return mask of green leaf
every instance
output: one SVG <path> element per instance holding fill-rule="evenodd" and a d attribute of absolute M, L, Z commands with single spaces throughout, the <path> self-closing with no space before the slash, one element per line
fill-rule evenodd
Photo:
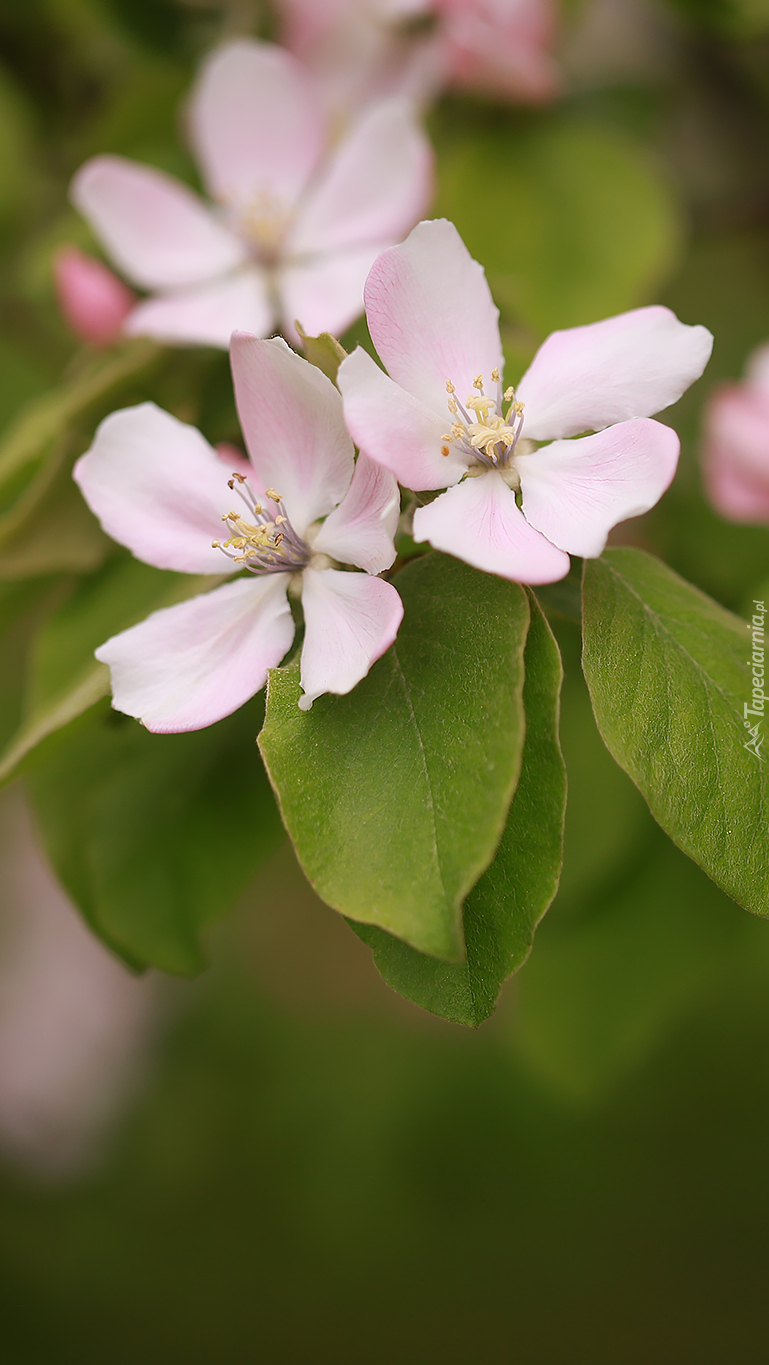
<path fill-rule="evenodd" d="M 347 353 L 340 343 L 332 334 L 325 332 L 316 337 L 308 336 L 305 332 L 300 322 L 296 321 L 295 326 L 300 338 L 305 357 L 309 362 L 318 368 L 335 384 L 339 366 L 345 358 Z"/>
<path fill-rule="evenodd" d="M 154 966 L 176 974 L 194 974 L 206 964 L 200 937 L 203 926 L 226 910 L 281 838 L 280 820 L 254 741 L 263 716 L 263 697 L 256 698 L 234 715 L 205 730 L 177 735 L 152 735 L 135 722 L 103 706 L 62 735 L 51 750 L 35 760 L 27 779 L 48 854 L 60 879 L 97 934 L 132 966 Z"/>
<path fill-rule="evenodd" d="M 659 824 L 731 897 L 756 914 L 769 915 L 769 787 L 766 763 L 744 747 L 749 738 L 743 712 L 751 697 L 752 676 L 748 664 L 752 637 L 746 625 L 650 555 L 634 548 L 609 549 L 600 560 L 587 561 L 584 584 L 584 668 L 598 725 L 607 747 L 640 789 Z"/>
<path fill-rule="evenodd" d="M 67 451 L 67 442 L 63 442 L 52 456 L 42 464 L 10 509 L 0 516 L 0 578 L 13 579 L 58 572 L 82 573 L 93 570 L 104 560 L 111 543 L 87 505 L 72 478 L 72 453 Z"/>
<path fill-rule="evenodd" d="M 620 131 L 584 121 L 576 123 L 571 113 L 524 125 L 495 109 L 493 119 L 476 126 L 463 114 L 463 127 L 450 126 L 438 159 L 439 189 L 436 215 L 444 214 L 455 222 L 471 253 L 485 265 L 496 300 L 505 312 L 541 337 L 553 329 L 587 323 L 648 301 L 677 262 L 682 234 L 680 216 L 667 186 L 645 148 Z M 490 213 L 487 198 L 472 189 L 481 183 L 493 186 L 494 211 Z"/>
<path fill-rule="evenodd" d="M 142 619 L 152 610 L 175 603 L 217 584 L 221 579 L 171 573 L 155 569 L 123 554 L 110 560 L 101 572 L 79 584 L 71 597 L 48 617 L 40 631 L 32 658 L 26 692 L 26 708 L 21 724 L 0 755 L 0 782 L 8 780 L 40 743 L 75 719 L 109 692 L 109 670 L 94 658 L 94 650 L 112 635 Z"/>
<path fill-rule="evenodd" d="M 555 895 L 561 866 L 567 779 L 558 739 L 558 709 L 562 670 L 558 646 L 536 601 L 531 596 L 531 624 L 526 642 L 524 699 L 526 730 L 520 778 L 495 858 L 468 896 L 463 910 L 467 960 L 464 964 L 445 963 L 431 958 L 374 926 L 350 925 L 373 950 L 375 963 L 387 983 L 411 1001 L 453 1022 L 476 1027 L 493 1012 L 502 983 L 521 966 L 529 955 L 535 929 Z"/>
<path fill-rule="evenodd" d="M 348 697 L 321 697 L 307 714 L 299 710 L 299 666 L 271 673 L 268 688 L 267 720 L 259 742 L 289 832 L 307 877 L 326 902 L 352 919 L 381 926 L 425 952 L 456 962 L 464 959 L 461 902 L 494 856 L 518 776 L 523 742 L 523 654 L 529 615 L 527 598 L 520 586 L 479 572 L 447 556 L 431 554 L 407 565 L 395 579 L 406 612 L 396 643 Z"/>

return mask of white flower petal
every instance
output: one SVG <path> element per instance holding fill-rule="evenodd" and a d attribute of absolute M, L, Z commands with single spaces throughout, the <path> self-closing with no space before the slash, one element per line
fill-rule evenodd
<path fill-rule="evenodd" d="M 384 252 L 374 264 L 364 292 L 367 320 L 374 344 L 392 379 L 448 421 L 446 381 L 452 381 L 462 402 L 472 390 L 473 380 L 480 372 L 492 394 L 491 370 L 503 366 L 498 317 L 482 267 L 473 260 L 453 224 L 443 219 L 419 223 L 404 242 Z"/>
<path fill-rule="evenodd" d="M 395 588 L 384 580 L 365 574 L 309 569 L 304 571 L 302 597 L 306 627 L 301 663 L 301 682 L 304 694 L 299 703 L 301 709 L 308 710 L 315 699 L 324 693 L 347 694 L 367 674 L 371 666 L 394 642 L 403 614 L 402 602 Z"/>
<path fill-rule="evenodd" d="M 219 202 L 243 209 L 252 205 L 291 207 L 313 171 L 324 142 L 323 120 L 307 74 L 291 55 L 273 44 L 244 39 L 230 42 L 215 50 L 204 64 L 193 93 L 189 111 L 190 132 L 200 160 L 209 191 Z"/>
<path fill-rule="evenodd" d="M 223 573 L 230 563 L 210 542 L 222 534 L 222 517 L 231 507 L 234 496 L 227 487 L 228 469 L 196 428 L 185 424 L 149 402 L 111 414 L 99 425 L 92 446 L 78 461 L 72 473 L 92 511 L 112 538 L 129 548 L 138 559 L 161 568 L 193 573 Z"/>
<path fill-rule="evenodd" d="M 273 312 L 264 276 L 258 268 L 249 268 L 197 288 L 168 295 L 160 295 L 140 303 L 130 314 L 123 329 L 127 334 L 151 336 L 168 344 L 200 344 L 228 349 L 233 331 L 244 330 L 261 337 L 271 330 L 274 321 Z"/>
<path fill-rule="evenodd" d="M 609 532 L 615 524 L 647 511 L 656 504 L 675 476 L 680 445 L 678 435 L 666 425 L 647 418 L 617 424 L 597 434 L 577 440 L 557 441 L 530 454 L 518 457 L 515 462 L 521 481 L 523 510 L 528 521 L 564 551 L 586 557 L 596 557 L 602 553 Z"/>
<path fill-rule="evenodd" d="M 273 488 L 281 494 L 292 526 L 302 536 L 313 521 L 328 514 L 342 499 L 350 485 L 354 467 L 353 445 L 344 423 L 341 397 L 332 382 L 317 368 L 292 351 L 281 339 L 263 340 L 239 332 L 232 339 L 231 359 L 237 406 L 249 455 L 263 488 Z"/>
<path fill-rule="evenodd" d="M 569 571 L 569 558 L 529 524 L 516 504 L 515 496 L 497 471 L 490 471 L 456 485 L 427 506 L 416 510 L 414 517 L 414 539 L 419 542 L 428 541 L 435 548 L 450 554 L 482 570 L 519 582 L 537 584 L 557 581 Z"/>
<path fill-rule="evenodd" d="M 289 262 L 277 274 L 277 286 L 283 319 L 283 330 L 297 345 L 299 340 L 293 324 L 298 321 L 307 335 L 317 335 L 325 331 L 339 336 L 362 314 L 364 285 L 372 266 L 387 242 L 307 258 L 301 261 Z"/>
<path fill-rule="evenodd" d="M 355 565 L 372 574 L 378 574 L 391 566 L 396 556 L 394 540 L 400 513 L 400 497 L 397 482 L 393 475 L 363 454 L 359 454 L 351 485 L 340 505 L 332 512 L 321 527 L 313 543 L 313 548 L 343 563 Z"/>
<path fill-rule="evenodd" d="M 649 417 L 673 404 L 702 373 L 711 353 L 713 337 L 705 327 L 683 325 L 669 309 L 657 305 L 634 310 L 599 322 L 554 333 L 542 344 L 517 389 L 517 396 L 525 405 L 524 436 L 538 440 L 562 438 L 600 429 L 631 418 Z"/>
<path fill-rule="evenodd" d="M 429 142 L 421 130 L 409 101 L 394 98 L 371 105 L 355 122 L 300 207 L 286 246 L 286 255 L 334 251 L 374 243 L 388 244 L 399 241 L 416 223 L 427 206 L 432 188 L 432 154 Z"/>
<path fill-rule="evenodd" d="M 213 214 L 189 188 L 159 170 L 116 156 L 98 156 L 87 162 L 76 175 L 71 186 L 71 198 L 105 246 L 116 264 L 136 283 L 147 289 L 172 289 L 203 283 L 246 263 L 247 254 L 242 244 Z"/>
<path fill-rule="evenodd" d="M 110 666 L 114 707 L 137 718 L 154 733 L 174 733 L 204 728 L 237 710 L 264 685 L 268 670 L 278 665 L 288 650 L 295 632 L 287 595 L 289 575 L 277 574 L 261 577 L 240 578 L 199 597 L 153 613 L 145 621 L 112 638 L 96 651 L 96 658 Z"/>

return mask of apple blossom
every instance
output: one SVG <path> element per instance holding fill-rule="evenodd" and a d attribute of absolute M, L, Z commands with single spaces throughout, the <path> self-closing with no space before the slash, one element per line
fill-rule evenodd
<path fill-rule="evenodd" d="M 189 110 L 190 134 L 207 187 L 218 208 L 208 208 L 192 191 L 159 170 L 116 156 L 97 156 L 84 165 L 73 180 L 72 197 L 124 274 L 155 296 L 139 303 L 125 322 L 125 332 L 173 343 L 201 343 L 226 347 L 234 329 L 265 337 L 278 324 L 290 336 L 297 318 L 309 334 L 343 331 L 362 311 L 362 287 L 371 264 L 383 248 L 401 239 L 423 212 L 431 189 L 431 151 L 408 102 L 397 98 L 372 103 L 334 149 L 327 148 L 323 120 L 309 75 L 291 55 L 268 43 L 242 40 L 225 44 L 207 59 L 193 92 Z"/>
<path fill-rule="evenodd" d="M 300 584 L 306 630 L 301 660 L 302 710 L 324 692 L 348 693 L 393 642 L 402 618 L 403 606 L 395 587 L 376 576 L 392 564 L 400 503 L 395 478 L 362 455 L 355 463 L 353 445 L 343 423 L 341 399 L 332 382 L 279 339 L 265 341 L 239 332 L 233 337 L 231 354 L 236 400 L 250 459 L 226 463 L 198 432 L 148 402 L 113 414 L 99 426 L 92 448 L 78 461 L 73 476 L 107 532 L 147 563 L 196 575 L 247 570 L 247 575 L 162 611 L 107 641 L 95 654 L 110 666 L 114 707 L 141 720 L 153 732 L 173 732 L 204 728 L 237 709 L 263 686 L 269 669 L 278 666 L 295 636 L 288 587 Z M 365 573 L 343 572 L 333 561 L 356 566 Z M 214 537 L 222 521 L 227 531 L 222 542 Z"/>
<path fill-rule="evenodd" d="M 324 0 L 279 0 L 283 17 L 282 42 L 312 70 L 327 107 L 343 115 L 386 93 L 400 93 L 425 104 L 444 86 L 452 85 L 523 102 L 539 102 L 557 95 L 561 81 L 551 52 L 556 18 L 552 0 Z"/>
<path fill-rule="evenodd" d="M 54 259 L 54 281 L 60 309 L 71 330 L 83 341 L 97 347 L 109 345 L 117 339 L 136 302 L 135 296 L 115 274 L 99 260 L 70 246 L 61 249 Z"/>
<path fill-rule="evenodd" d="M 769 344 L 765 344 L 754 353 L 749 363 L 745 382 L 721 385 L 710 399 L 705 413 L 703 469 L 706 492 L 714 508 L 727 519 L 744 523 L 769 524 Z"/>
<path fill-rule="evenodd" d="M 414 491 L 448 489 L 414 514 L 414 537 L 486 571 L 533 584 L 558 580 L 569 570 L 568 553 L 594 558 L 602 552 L 610 527 L 653 506 L 670 483 L 676 468 L 680 441 L 671 429 L 648 416 L 675 402 L 706 366 L 713 339 L 704 327 L 683 325 L 666 307 L 645 307 L 593 324 L 553 333 L 540 348 L 517 388 L 505 388 L 498 316 L 481 266 L 472 259 L 452 223 L 440 220 L 419 224 L 402 245 L 386 250 L 374 265 L 364 290 L 369 330 L 389 378 L 360 347 L 343 362 L 338 373 L 348 427 L 360 448 Z"/>

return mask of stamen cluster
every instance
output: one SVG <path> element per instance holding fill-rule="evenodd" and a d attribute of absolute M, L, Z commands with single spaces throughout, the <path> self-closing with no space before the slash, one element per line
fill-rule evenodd
<path fill-rule="evenodd" d="M 484 376 L 480 374 L 472 381 L 477 393 L 469 395 L 464 406 L 456 397 L 455 386 L 451 380 L 446 381 L 449 411 L 454 419 L 450 433 L 444 433 L 441 439 L 445 442 L 458 442 L 465 451 L 484 465 L 500 468 L 508 466 L 522 430 L 524 405 L 515 399 L 515 391 L 511 386 L 503 393 L 499 368 L 492 369 L 491 378 L 497 389 L 497 398 L 493 399 L 484 393 Z M 448 457 L 448 447 L 444 445 L 441 453 Z M 468 409 L 475 413 L 476 421 L 471 419 Z M 507 412 L 503 415 L 504 402 L 509 404 Z"/>
<path fill-rule="evenodd" d="M 237 492 L 254 521 L 248 521 L 235 510 L 222 515 L 222 519 L 232 533 L 224 543 L 214 539 L 212 547 L 220 550 L 235 563 L 243 566 L 254 574 L 298 571 L 307 566 L 311 553 L 308 545 L 294 530 L 287 516 L 281 495 L 272 488 L 265 490 L 266 497 L 276 506 L 277 512 L 272 516 L 257 500 L 244 475 L 234 472 L 227 486 Z"/>

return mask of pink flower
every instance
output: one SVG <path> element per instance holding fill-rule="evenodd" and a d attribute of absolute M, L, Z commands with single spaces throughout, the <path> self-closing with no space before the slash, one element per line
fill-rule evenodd
<path fill-rule="evenodd" d="M 399 93 L 425 104 L 447 84 L 524 102 L 547 100 L 558 93 L 561 81 L 550 51 L 556 30 L 554 0 L 323 0 L 279 0 L 283 16 L 282 41 L 311 69 L 328 108 L 343 116 L 381 95 Z"/>
<path fill-rule="evenodd" d="M 92 448 L 79 460 L 73 473 L 88 503 L 108 533 L 144 561 L 158 567 L 196 574 L 249 571 L 215 590 L 159 612 L 101 645 L 95 655 L 110 666 L 114 705 L 158 733 L 200 729 L 235 711 L 264 685 L 268 670 L 278 665 L 293 641 L 294 623 L 288 597 L 289 584 L 300 582 L 306 629 L 301 662 L 302 710 L 324 692 L 348 693 L 395 639 L 403 609 L 396 589 L 375 575 L 392 565 L 400 501 L 395 478 L 361 455 L 355 464 L 353 446 L 344 425 L 340 395 L 328 379 L 281 341 L 235 334 L 231 352 L 236 398 L 250 460 L 226 465 L 198 431 L 148 403 L 112 414 L 99 426 Z M 366 571 L 344 572 L 333 566 L 332 558 Z M 225 522 L 225 542 L 211 538 Z"/>
<path fill-rule="evenodd" d="M 749 364 L 745 381 L 721 386 L 710 399 L 705 416 L 703 471 L 707 495 L 717 512 L 735 522 L 769 524 L 769 345 L 765 345 L 755 352 Z"/>
<path fill-rule="evenodd" d="M 289 336 L 297 318 L 308 333 L 343 331 L 362 311 L 362 287 L 371 264 L 383 248 L 401 239 L 423 212 L 431 190 L 431 151 L 408 103 L 395 98 L 370 106 L 331 153 L 326 148 L 322 119 L 309 76 L 289 53 L 269 44 L 244 40 L 224 45 L 206 61 L 192 96 L 189 112 L 190 131 L 205 183 L 218 208 L 208 208 L 191 190 L 156 169 L 114 156 L 98 156 L 84 165 L 73 180 L 72 197 L 125 275 L 156 296 L 138 304 L 124 326 L 129 335 L 151 335 L 163 341 L 226 346 L 237 328 L 264 337 L 279 323 Z"/>
<path fill-rule="evenodd" d="M 673 478 L 680 446 L 675 432 L 647 416 L 674 403 L 705 367 L 713 341 L 706 328 L 683 326 L 666 307 L 645 307 L 598 323 L 553 333 L 542 345 L 516 391 L 504 388 L 498 317 L 482 268 L 471 258 L 452 223 L 440 220 L 419 224 L 403 244 L 385 251 L 372 269 L 364 291 L 370 332 L 390 379 L 360 347 L 340 365 L 339 377 L 348 427 L 360 448 L 412 490 L 448 489 L 414 514 L 414 537 L 489 572 L 526 583 L 552 582 L 568 572 L 570 553 L 593 558 L 601 553 L 612 525 L 653 507 Z M 597 434 L 568 439 L 590 430 Z"/>
<path fill-rule="evenodd" d="M 97 347 L 107 346 L 116 340 L 136 301 L 133 294 L 105 264 L 70 245 L 60 250 L 54 260 L 54 280 L 60 309 L 71 330 L 82 340 Z"/>

